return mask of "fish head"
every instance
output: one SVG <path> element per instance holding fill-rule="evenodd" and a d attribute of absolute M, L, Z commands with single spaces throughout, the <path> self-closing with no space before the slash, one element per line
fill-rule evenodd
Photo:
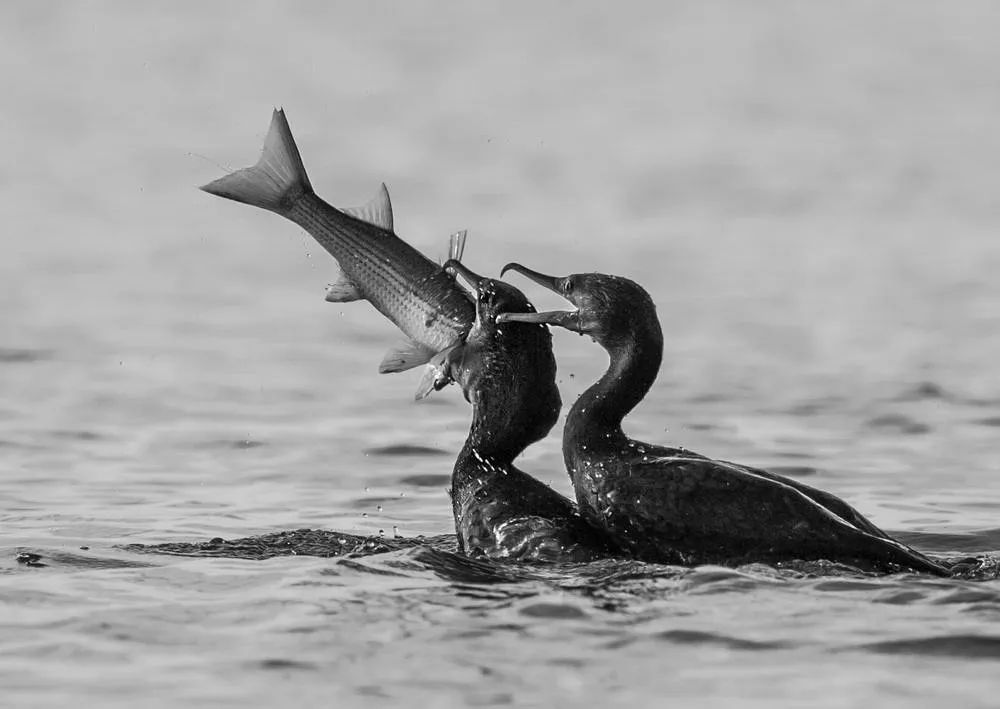
<path fill-rule="evenodd" d="M 516 263 L 504 266 L 501 276 L 509 270 L 517 272 L 560 295 L 574 305 L 576 309 L 571 311 L 552 311 L 527 315 L 501 315 L 501 321 L 535 322 L 556 325 L 589 336 L 608 349 L 633 342 L 637 330 L 648 328 L 652 322 L 659 331 L 654 303 L 646 290 L 632 280 L 619 276 L 600 273 L 579 273 L 561 277 L 551 276 L 534 271 Z"/>

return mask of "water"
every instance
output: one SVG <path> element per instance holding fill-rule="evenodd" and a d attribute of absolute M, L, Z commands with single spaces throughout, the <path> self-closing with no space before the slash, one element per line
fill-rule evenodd
<path fill-rule="evenodd" d="M 574 6 L 435 3 L 273 6 L 268 4 L 7 6 L 0 27 L 3 216 L 0 314 L 0 677 L 9 706 L 133 705 L 274 706 L 660 705 L 668 698 L 692 705 L 991 706 L 1000 686 L 1000 582 L 806 574 L 758 567 L 684 569 L 615 564 L 550 569 L 489 567 L 452 556 L 446 539 L 412 547 L 392 539 L 449 534 L 448 473 L 468 426 L 469 409 L 454 388 L 414 405 L 416 375 L 378 376 L 376 364 L 397 336 L 367 305 L 322 302 L 330 262 L 308 237 L 277 217 L 209 197 L 193 187 L 255 160 L 273 105 L 284 104 L 318 193 L 339 205 L 364 203 L 383 179 L 391 187 L 399 234 L 432 256 L 444 256 L 449 232 L 469 227 L 468 264 L 487 272 L 514 258 L 548 271 L 602 270 L 632 276 L 652 292 L 668 337 L 664 368 L 655 388 L 627 423 L 632 435 L 785 472 L 842 496 L 903 539 L 935 555 L 1000 554 L 1000 314 L 997 166 L 1000 162 L 997 8 L 985 2 L 953 6 L 901 2 L 837 5 L 697 3 Z M 281 556 L 260 560 L 139 553 L 122 545 L 203 542 L 302 529 L 332 530 L 350 546 L 369 536 L 393 551 L 351 558 Z M 600 374 L 605 356 L 586 339 L 556 333 L 561 388 L 568 402 Z M 567 494 L 557 430 L 523 456 L 523 467 Z M 558 301 L 533 289 L 542 308 Z"/>

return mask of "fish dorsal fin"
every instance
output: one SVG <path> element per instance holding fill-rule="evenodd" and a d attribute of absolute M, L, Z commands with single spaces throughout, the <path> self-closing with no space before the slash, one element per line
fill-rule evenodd
<path fill-rule="evenodd" d="M 338 303 L 351 302 L 365 298 L 360 290 L 347 276 L 342 270 L 338 269 L 333 280 L 326 287 L 326 294 L 325 299 L 327 302 Z"/>
<path fill-rule="evenodd" d="M 449 260 L 461 261 L 464 251 L 467 235 L 467 230 L 461 230 L 451 234 L 449 241 Z"/>
<path fill-rule="evenodd" d="M 387 352 L 379 366 L 379 373 L 392 373 L 405 371 L 430 361 L 436 354 L 434 350 L 412 340 L 401 342 L 394 346 Z"/>
<path fill-rule="evenodd" d="M 391 232 L 394 232 L 392 208 L 389 195 L 386 185 L 382 183 L 376 195 L 366 204 L 358 207 L 348 208 L 341 208 L 340 211 L 361 220 Z"/>

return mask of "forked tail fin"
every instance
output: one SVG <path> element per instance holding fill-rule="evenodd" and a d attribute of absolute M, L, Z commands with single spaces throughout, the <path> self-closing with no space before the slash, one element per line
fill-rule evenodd
<path fill-rule="evenodd" d="M 236 171 L 201 187 L 207 193 L 277 212 L 283 211 L 299 195 L 312 189 L 298 150 L 282 109 L 275 109 L 261 155 L 256 165 Z"/>

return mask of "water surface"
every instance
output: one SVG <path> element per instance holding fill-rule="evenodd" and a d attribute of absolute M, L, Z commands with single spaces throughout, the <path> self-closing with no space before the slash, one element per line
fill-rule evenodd
<path fill-rule="evenodd" d="M 9 705 L 310 706 L 619 705 L 794 706 L 991 706 L 1000 687 L 1000 581 L 860 577 L 837 569 L 681 568 L 609 563 L 563 568 L 506 568 L 465 561 L 451 552 L 448 476 L 470 413 L 455 389 L 413 404 L 417 375 L 378 376 L 377 362 L 398 336 L 368 305 L 323 302 L 331 262 L 309 237 L 278 217 L 210 197 L 193 188 L 256 158 L 273 105 L 284 105 L 317 192 L 337 205 L 361 204 L 386 180 L 400 234 L 432 257 L 444 257 L 448 233 L 469 227 L 468 264 L 486 273 L 513 259 L 553 272 L 602 270 L 631 276 L 651 290 L 667 335 L 664 366 L 655 388 L 627 422 L 630 434 L 784 472 L 842 496 L 900 538 L 934 555 L 1000 554 L 1000 250 L 996 168 L 1000 161 L 999 11 L 989 3 L 785 4 L 689 3 L 482 5 L 374 2 L 350 6 L 257 4 L 8 6 L 0 26 L 0 77 L 4 86 L 0 322 L 0 676 Z M 126 545 L 201 542 L 326 529 L 357 555 L 243 559 L 140 553 Z M 555 334 L 563 397 L 568 403 L 600 374 L 606 359 L 588 339 Z M 524 454 L 521 467 L 568 494 L 557 430 Z M 319 552 L 330 537 L 291 534 L 273 548 Z M 558 304 L 552 296 L 529 289 L 541 308 Z"/>

